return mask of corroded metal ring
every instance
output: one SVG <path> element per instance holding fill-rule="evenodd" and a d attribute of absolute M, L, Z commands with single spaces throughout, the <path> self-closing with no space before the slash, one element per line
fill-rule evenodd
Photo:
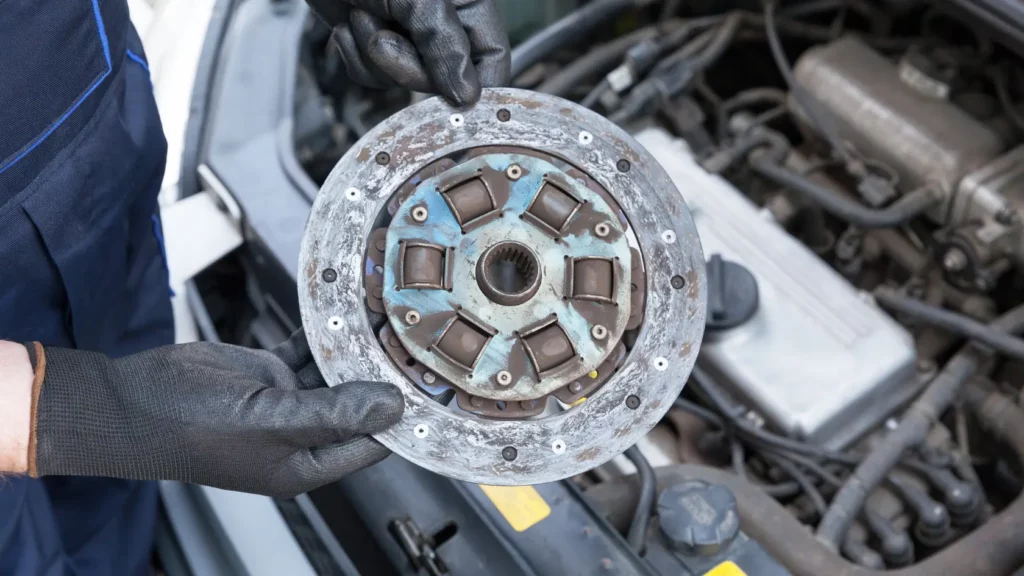
<path fill-rule="evenodd" d="M 376 438 L 399 455 L 438 473 L 468 481 L 500 485 L 541 483 L 561 479 L 589 470 L 627 449 L 659 421 L 681 390 L 694 363 L 704 329 L 705 301 L 704 259 L 692 218 L 677 190 L 657 162 L 625 132 L 598 115 L 559 98 L 513 89 L 486 89 L 478 106 L 457 112 L 440 99 L 430 99 L 410 107 L 375 127 L 338 163 L 315 201 L 301 249 L 299 294 L 303 323 L 316 361 L 331 386 L 353 380 L 390 381 L 401 388 L 407 401 L 403 421 Z M 624 216 L 641 262 L 619 285 L 631 305 L 595 330 L 592 325 L 576 331 L 587 344 L 619 342 L 625 322 L 633 328 L 645 316 L 628 357 L 621 346 L 594 357 L 605 362 L 597 369 L 612 375 L 603 385 L 558 413 L 527 419 L 493 419 L 447 407 L 427 393 L 427 385 L 441 380 L 443 365 L 431 366 L 430 376 L 415 384 L 398 364 L 395 349 L 407 347 L 406 329 L 431 325 L 423 310 L 417 323 L 407 322 L 410 305 L 393 306 L 413 291 L 457 294 L 444 262 L 456 262 L 453 243 L 403 236 L 392 226 L 385 237 L 379 234 L 382 220 L 406 218 L 410 226 L 428 225 L 444 214 L 455 214 L 462 234 L 472 234 L 473 218 L 482 213 L 469 201 L 441 194 L 443 183 L 417 197 L 430 175 L 419 176 L 435 164 L 438 174 L 463 168 L 444 159 L 482 149 L 496 152 L 479 156 L 479 170 L 490 169 L 514 185 L 532 186 L 531 169 L 541 163 L 530 155 L 514 155 L 518 149 L 564 162 L 566 175 L 582 173 L 604 190 Z M 552 268 L 537 251 L 533 232 L 517 232 L 514 238 L 489 237 L 483 227 L 479 233 L 490 240 L 461 269 L 479 272 L 480 260 L 507 239 L 524 245 L 500 253 L 522 276 L 505 305 L 522 308 L 537 297 L 518 302 L 519 292 L 528 292 Z M 626 228 L 615 219 L 587 223 L 587 231 L 600 230 L 598 261 L 630 260 L 617 243 Z M 520 399 L 522 391 L 506 369 L 480 376 L 494 398 Z M 564 266 L 567 279 L 559 284 L 571 293 L 572 278 L 586 279 L 595 262 L 573 257 Z M 395 309 L 380 336 L 367 307 L 372 301 Z M 566 180 L 553 182 L 556 189 L 582 201 L 588 190 Z M 380 279 L 374 287 L 366 281 L 368 256 L 379 256 Z M 495 303 L 503 298 L 478 277 L 472 288 Z M 429 263 L 431 274 L 412 269 L 408 279 L 399 277 L 404 263 Z M 547 211 L 531 211 L 540 222 L 523 230 L 554 228 Z M 470 315 L 464 323 L 487 337 L 490 324 Z M 687 290 L 673 289 L 672 277 L 685 277 Z M 373 159 L 385 150 L 393 161 L 383 166 Z M 577 380 L 561 390 L 587 393 Z M 335 282 L 324 281 L 325 268 L 336 271 Z M 522 338 L 547 328 L 543 319 Z M 401 259 L 400 251 L 418 250 L 410 260 Z M 466 401 L 476 407 L 482 400 L 475 395 Z M 331 318 L 343 318 L 340 327 L 330 323 Z M 546 177 L 560 171 L 544 168 Z M 619 170 L 625 160 L 631 169 Z"/>

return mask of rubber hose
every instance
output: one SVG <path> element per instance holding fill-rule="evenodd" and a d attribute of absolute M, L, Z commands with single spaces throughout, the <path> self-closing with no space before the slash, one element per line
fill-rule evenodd
<path fill-rule="evenodd" d="M 756 172 L 789 190 L 800 194 L 834 216 L 851 224 L 864 228 L 884 228 L 898 226 L 921 214 L 939 202 L 940 198 L 929 188 L 922 188 L 905 195 L 892 206 L 882 209 L 873 209 L 843 197 L 800 174 L 779 165 L 765 155 L 759 155 L 752 158 L 751 165 Z"/>
<path fill-rule="evenodd" d="M 994 329 L 965 315 L 943 309 L 900 294 L 894 289 L 883 286 L 874 290 L 874 296 L 881 305 L 891 310 L 960 335 L 985 345 L 999 352 L 1015 359 L 1024 360 L 1024 340 Z"/>
<path fill-rule="evenodd" d="M 594 48 L 549 78 L 536 89 L 539 92 L 561 96 L 565 96 L 582 82 L 597 75 L 604 74 L 619 64 L 631 47 L 640 42 L 657 36 L 659 32 L 659 27 L 651 25 L 640 29 Z M 678 25 L 678 21 L 670 21 L 663 26 L 673 26 Z"/>
<path fill-rule="evenodd" d="M 646 546 L 646 537 L 650 521 L 653 506 L 657 491 L 655 474 L 649 463 L 637 447 L 633 446 L 627 450 L 624 454 L 634 465 L 637 469 L 641 485 L 640 494 L 630 526 L 627 533 L 627 541 L 637 553 L 642 554 Z"/>
<path fill-rule="evenodd" d="M 899 570 L 879 571 L 856 566 L 820 544 L 787 509 L 753 485 L 724 470 L 703 466 L 685 464 L 656 469 L 658 489 L 662 490 L 687 480 L 699 480 L 728 487 L 735 497 L 743 531 L 796 576 L 952 576 L 973 576 L 979 574 L 1008 574 L 1024 563 L 1024 494 L 1018 496 L 1011 504 L 985 524 L 923 562 Z M 1024 412 L 1002 395 L 969 392 L 966 397 L 968 404 L 977 415 L 982 426 L 1008 445 L 1020 464 L 1024 466 Z M 633 508 L 637 500 L 634 476 L 596 485 L 585 492 L 585 497 L 600 514 L 611 517 Z"/>
<path fill-rule="evenodd" d="M 560 48 L 574 44 L 590 33 L 598 26 L 625 10 L 638 5 L 638 0 L 592 0 L 526 40 L 513 49 L 511 56 L 512 79 L 516 77 L 524 71 L 547 57 Z"/>
<path fill-rule="evenodd" d="M 816 538 L 831 549 L 836 550 L 849 528 L 860 512 L 868 496 L 886 477 L 907 451 L 921 445 L 925 440 L 932 424 L 949 408 L 965 384 L 976 374 L 984 356 L 972 345 L 967 345 L 957 352 L 904 414 L 897 427 L 893 430 L 867 454 L 833 499 L 830 507 L 817 528 Z M 990 325 L 993 329 L 1014 333 L 1024 329 L 1024 304 L 1001 316 Z"/>

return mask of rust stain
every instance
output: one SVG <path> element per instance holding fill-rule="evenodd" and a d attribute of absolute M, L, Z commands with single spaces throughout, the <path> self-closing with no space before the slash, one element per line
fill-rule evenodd
<path fill-rule="evenodd" d="M 688 287 L 687 296 L 692 299 L 696 299 L 700 297 L 699 286 L 699 280 L 697 272 L 695 269 L 691 268 L 686 275 L 686 279 Z"/>
<path fill-rule="evenodd" d="M 591 447 L 579 453 L 575 458 L 577 462 L 587 462 L 592 460 L 598 457 L 600 453 L 600 448 L 596 447 Z"/>
<path fill-rule="evenodd" d="M 686 342 L 680 349 L 679 357 L 684 358 L 689 355 L 692 349 L 692 342 Z"/>
<path fill-rule="evenodd" d="M 362 148 L 357 157 L 356 160 L 362 163 L 367 162 L 370 158 L 371 154 L 371 150 L 369 146 Z"/>
<path fill-rule="evenodd" d="M 331 360 L 333 356 L 333 349 L 325 346 L 321 346 L 321 355 L 324 360 Z"/>

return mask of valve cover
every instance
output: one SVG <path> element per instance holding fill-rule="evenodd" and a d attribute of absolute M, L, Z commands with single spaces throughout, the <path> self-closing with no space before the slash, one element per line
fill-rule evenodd
<path fill-rule="evenodd" d="M 400 455 L 428 469 L 461 480 L 498 485 L 531 484 L 558 480 L 589 470 L 630 447 L 659 421 L 681 390 L 694 363 L 705 326 L 705 263 L 693 220 L 680 195 L 659 164 L 626 133 L 602 117 L 560 98 L 514 89 L 487 89 L 476 107 L 457 111 L 436 97 L 408 107 L 368 132 L 335 167 L 314 203 L 300 254 L 299 295 L 304 326 L 316 361 L 332 387 L 356 379 L 398 384 L 407 399 L 403 421 L 376 438 Z"/>

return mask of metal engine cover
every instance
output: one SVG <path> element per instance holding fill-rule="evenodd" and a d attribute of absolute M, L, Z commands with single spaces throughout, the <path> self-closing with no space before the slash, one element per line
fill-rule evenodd
<path fill-rule="evenodd" d="M 705 327 L 705 264 L 695 225 L 681 196 L 658 162 L 627 134 L 599 115 L 560 98 L 514 89 L 486 89 L 476 107 L 456 110 L 437 97 L 406 108 L 368 132 L 338 163 L 315 201 L 301 247 L 298 289 L 303 322 L 315 360 L 331 386 L 354 380 L 392 382 L 402 389 L 406 404 L 403 421 L 375 438 L 399 455 L 430 470 L 457 479 L 493 485 L 535 484 L 563 479 L 602 464 L 635 443 L 661 419 L 683 387 L 696 358 Z"/>

